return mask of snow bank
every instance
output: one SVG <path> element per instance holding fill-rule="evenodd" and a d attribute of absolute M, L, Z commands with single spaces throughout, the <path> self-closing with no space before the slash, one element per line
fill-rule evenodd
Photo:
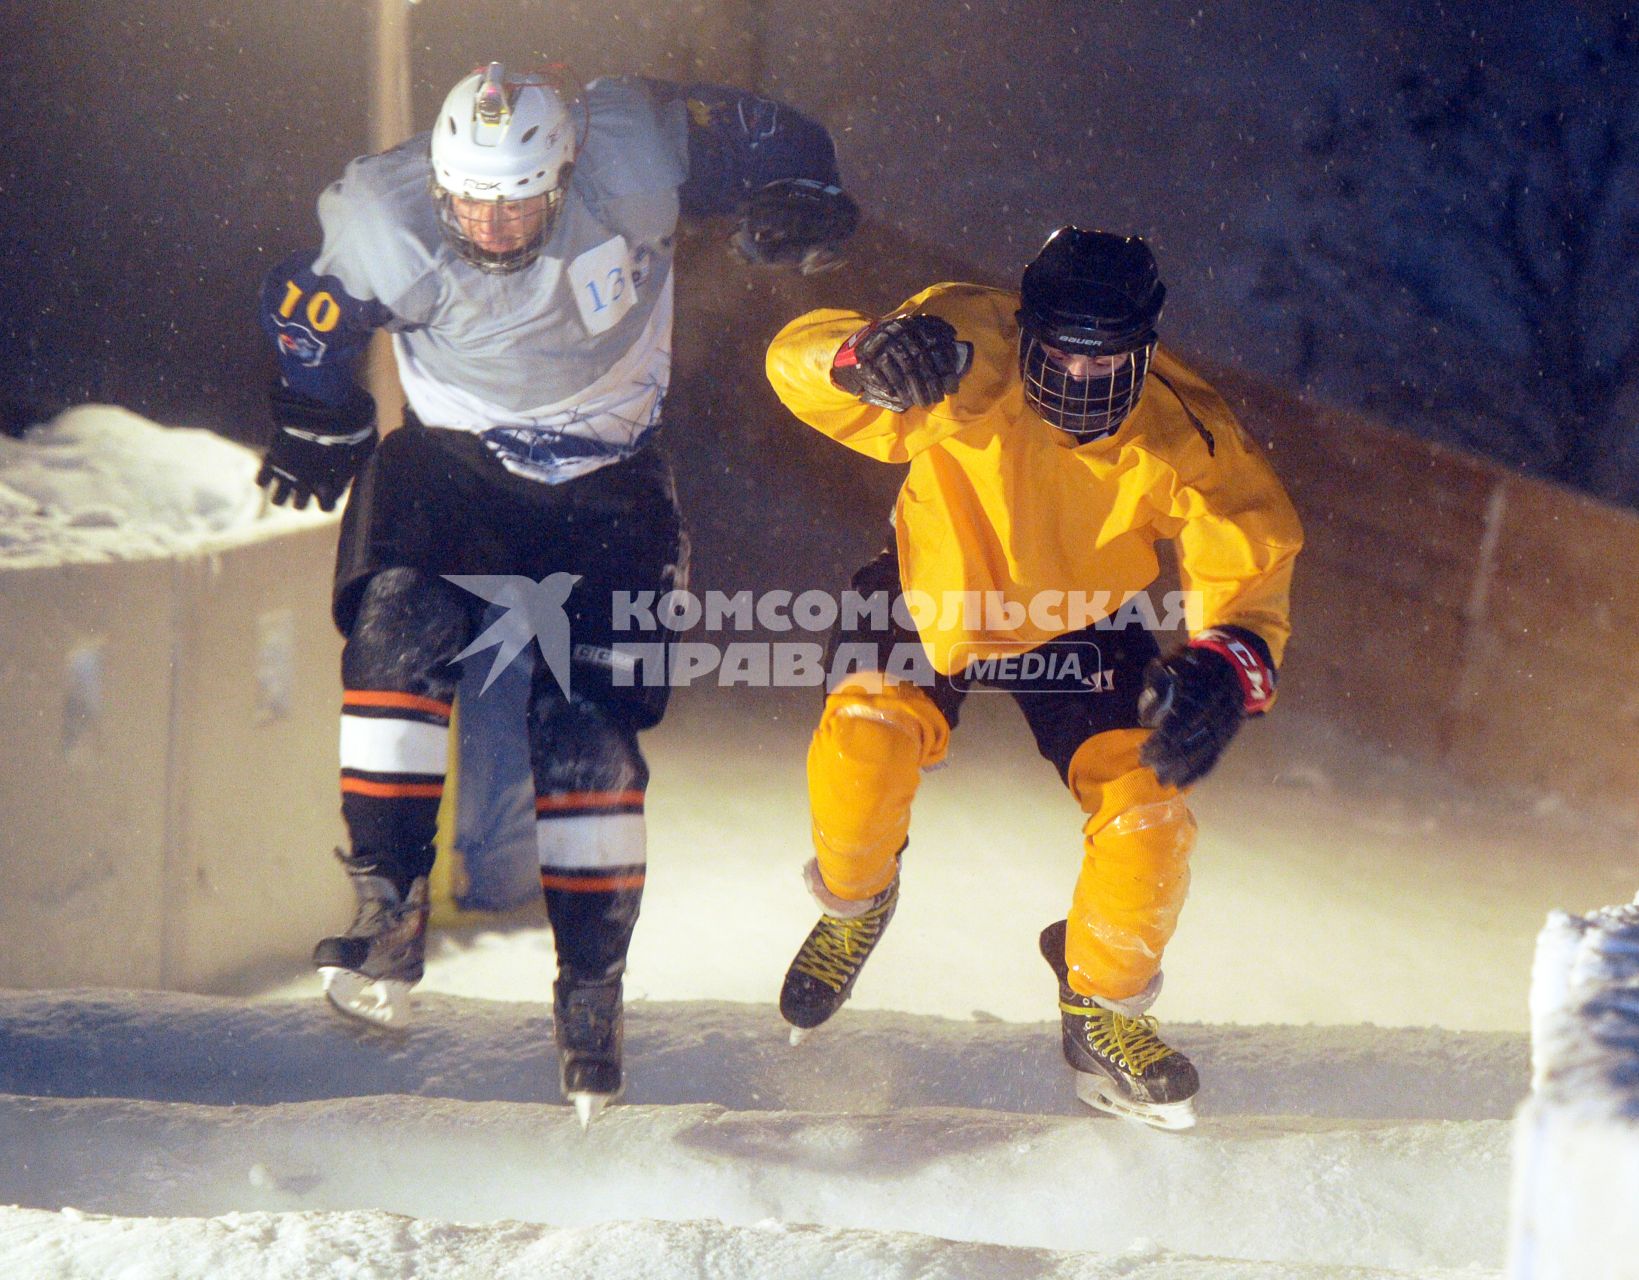
<path fill-rule="evenodd" d="M 1221 1117 L 1183 1139 L 1114 1120 L 915 1107 L 876 1113 L 728 1111 L 708 1103 L 613 1107 L 584 1134 L 567 1106 L 379 1096 L 227 1108 L 121 1099 L 0 1098 L 0 1139 L 15 1164 L 0 1182 L 0 1200 L 129 1216 L 196 1217 L 232 1212 L 376 1209 L 422 1218 L 475 1222 L 514 1220 L 575 1226 L 631 1218 L 679 1221 L 714 1218 L 746 1226 L 769 1218 L 855 1230 L 904 1231 L 1016 1247 L 1116 1252 L 1139 1236 L 1189 1254 L 1394 1267 L 1495 1265 L 1503 1247 L 1508 1122 L 1358 1125 Z"/>
<path fill-rule="evenodd" d="M 335 796 L 335 709 L 339 701 L 338 641 L 328 617 L 337 517 L 263 509 L 252 452 L 203 431 L 165 429 L 120 409 L 95 406 L 73 410 L 19 439 L 0 438 L 0 703 L 6 707 L 0 739 L 0 861 L 7 873 L 0 905 L 0 985 L 53 986 L 93 983 L 191 987 L 273 956 L 301 954 L 317 932 L 309 922 L 344 910 L 347 890 L 322 857 L 340 835 Z"/>
<path fill-rule="evenodd" d="M 1639 1277 L 1639 1009 L 1639 899 L 1581 917 L 1554 912 L 1540 935 L 1532 988 L 1533 1096 L 1522 1108 L 1516 1126 L 1514 1204 L 1511 1274 L 1519 1280 L 1554 1280 L 1598 1276 L 1605 1280 Z"/>
<path fill-rule="evenodd" d="M 408 1241 L 466 1241 L 501 1267 L 564 1266 L 604 1231 L 614 1252 L 580 1274 L 674 1276 L 802 1275 L 999 1277 L 1105 1275 L 1161 1277 L 1354 1276 L 1500 1266 L 1505 1240 L 1509 1081 L 1524 1086 L 1522 1038 L 1367 1028 L 1177 1028 L 1208 1082 L 1198 1129 L 1180 1136 L 1092 1115 L 1075 1101 L 1053 1024 L 1009 1025 L 850 1009 L 796 1050 L 770 1005 L 637 1002 L 630 1008 L 628 1095 L 584 1133 L 556 1095 L 550 1021 L 536 1005 L 425 997 L 405 1036 L 372 1036 L 323 1012 L 317 1001 L 248 1003 L 155 993 L 0 994 L 0 1205 L 179 1221 L 166 1224 L 0 1214 L 0 1257 L 87 1258 L 80 1271 L 60 1263 L 14 1274 L 88 1275 L 125 1240 L 167 1275 L 322 1275 L 323 1260 L 356 1245 L 384 1276 Z M 255 1241 L 312 1269 L 248 1271 Z M 1472 1077 L 1474 1090 L 1428 1090 L 1430 1078 Z M 481 1275 L 453 1264 L 416 1275 Z"/>
<path fill-rule="evenodd" d="M 227 535 L 308 525 L 325 517 L 269 506 L 253 481 L 260 463 L 254 452 L 205 430 L 162 427 L 121 408 L 93 404 L 69 410 L 18 438 L 0 437 L 0 569 L 169 556 L 193 550 Z"/>
<path fill-rule="evenodd" d="M 1141 1239 L 1117 1255 L 954 1242 L 904 1231 L 862 1232 L 766 1220 L 744 1227 L 713 1220 L 670 1222 L 621 1221 L 568 1229 L 513 1222 L 479 1226 L 419 1220 L 381 1212 L 233 1213 L 210 1219 L 128 1219 L 12 1208 L 0 1210 L 0 1254 L 23 1275 L 61 1280 L 102 1280 L 111 1275 L 189 1280 L 332 1280 L 339 1275 L 361 1280 L 642 1280 L 767 1280 L 775 1276 L 810 1280 L 1181 1280 L 1405 1280 L 1406 1271 L 1183 1256 Z M 1477 1280 L 1476 1272 L 1418 1269 L 1419 1280 Z"/>

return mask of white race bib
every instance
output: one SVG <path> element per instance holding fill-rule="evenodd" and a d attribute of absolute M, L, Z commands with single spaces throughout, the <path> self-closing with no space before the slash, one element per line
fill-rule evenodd
<path fill-rule="evenodd" d="M 582 321 L 589 334 L 597 335 L 608 331 L 635 305 L 636 299 L 629 249 L 624 237 L 617 236 L 583 253 L 569 264 L 568 274 Z"/>

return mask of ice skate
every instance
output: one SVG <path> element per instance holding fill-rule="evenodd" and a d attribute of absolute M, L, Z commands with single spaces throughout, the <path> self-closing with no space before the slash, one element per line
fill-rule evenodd
<path fill-rule="evenodd" d="M 554 986 L 554 1027 L 559 1056 L 561 1089 L 566 1099 L 572 1103 L 583 1130 L 623 1091 L 622 1049 L 623 1033 L 622 987 L 620 978 L 587 981 L 563 972 Z"/>
<path fill-rule="evenodd" d="M 1064 953 L 1066 922 L 1058 921 L 1044 929 L 1040 939 L 1042 953 L 1058 977 L 1064 1055 L 1076 1074 L 1076 1096 L 1096 1109 L 1163 1129 L 1179 1130 L 1195 1125 L 1194 1099 L 1199 1087 L 1198 1073 L 1187 1058 L 1161 1040 L 1156 1020 L 1148 1016 L 1126 1017 L 1069 988 Z"/>
<path fill-rule="evenodd" d="M 312 957 L 323 982 L 326 998 L 341 1013 L 381 1027 L 401 1027 L 408 1018 L 410 989 L 423 977 L 426 929 L 429 911 L 428 881 L 425 876 L 415 878 L 403 896 L 390 879 L 378 874 L 376 862 L 353 859 L 337 852 L 348 870 L 358 902 L 356 916 L 345 934 L 323 938 L 316 946 Z"/>
<path fill-rule="evenodd" d="M 858 904 L 857 914 L 839 915 L 828 911 L 822 914 L 790 965 L 781 992 L 780 1011 L 791 1026 L 791 1044 L 799 1044 L 809 1031 L 827 1021 L 848 998 L 863 966 L 893 916 L 897 903 L 898 877 L 884 891 Z M 818 876 L 811 872 L 811 888 Z"/>

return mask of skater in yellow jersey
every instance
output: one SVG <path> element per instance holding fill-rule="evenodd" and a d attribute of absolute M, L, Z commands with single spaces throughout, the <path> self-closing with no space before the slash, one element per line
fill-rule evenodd
<path fill-rule="evenodd" d="M 1213 766 L 1245 718 L 1268 710 L 1288 633 L 1288 594 L 1302 530 L 1280 483 L 1216 392 L 1156 342 L 1165 291 L 1153 253 L 1139 238 L 1066 226 L 1052 235 L 1024 273 L 1019 293 L 963 284 L 936 284 L 882 319 L 842 310 L 816 310 L 793 321 L 771 343 L 766 366 L 776 392 L 797 418 L 879 462 L 909 464 L 889 546 L 853 578 L 863 598 L 897 597 L 892 614 L 848 609 L 833 648 L 833 680 L 807 757 L 814 851 L 806 878 L 824 913 L 789 968 L 780 1003 L 795 1037 L 825 1021 L 844 1001 L 897 905 L 899 863 L 920 771 L 941 762 L 966 689 L 980 683 L 1008 689 L 1085 814 L 1083 856 L 1067 917 L 1042 931 L 1041 950 L 1058 977 L 1064 1046 L 1081 1097 L 1093 1106 L 1173 1129 L 1192 1125 L 1197 1072 L 1146 1013 L 1161 988 L 1161 961 L 1186 894 L 1195 827 L 1184 793 Z M 1164 658 L 1147 625 L 1154 613 L 1129 607 L 1158 578 L 1157 541 L 1174 542 L 1190 616 L 1188 644 Z"/>

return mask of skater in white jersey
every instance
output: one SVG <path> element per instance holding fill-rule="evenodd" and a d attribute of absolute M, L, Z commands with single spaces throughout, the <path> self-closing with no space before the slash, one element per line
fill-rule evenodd
<path fill-rule="evenodd" d="M 358 158 L 319 198 L 322 247 L 290 256 L 266 279 L 260 315 L 281 363 L 271 398 L 276 431 L 260 477 L 275 501 L 332 508 L 356 477 L 342 527 L 332 604 L 344 647 L 340 791 L 351 847 L 341 855 L 359 901 L 352 927 L 317 944 L 314 960 L 338 1009 L 381 1024 L 401 1021 L 409 989 L 422 975 L 430 873 L 460 656 L 480 637 L 486 603 L 470 578 L 539 583 L 535 612 L 564 621 L 574 641 L 567 662 L 537 662 L 528 709 L 542 884 L 559 954 L 554 1010 L 563 1089 L 587 1120 L 621 1089 L 621 979 L 645 879 L 644 795 L 648 774 L 636 737 L 664 714 L 665 687 L 624 687 L 613 678 L 612 594 L 670 588 L 683 574 L 687 551 L 668 465 L 655 443 L 670 375 L 674 233 L 680 214 L 738 216 L 734 245 L 747 260 L 811 271 L 832 263 L 858 220 L 855 205 L 839 188 L 834 148 L 826 129 L 784 105 L 731 89 L 608 77 L 575 92 L 492 63 L 464 78 L 448 95 L 431 130 L 386 153 Z M 389 330 L 408 403 L 405 426 L 377 443 L 373 403 L 354 378 L 371 332 Z"/>

